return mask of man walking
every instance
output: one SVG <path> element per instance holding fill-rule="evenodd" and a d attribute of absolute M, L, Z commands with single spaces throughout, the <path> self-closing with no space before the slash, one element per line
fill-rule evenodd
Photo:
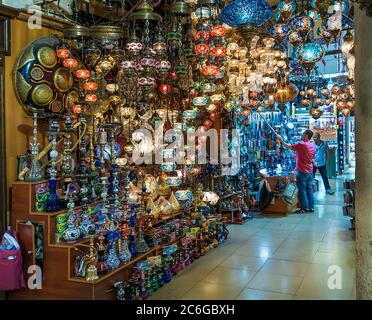
<path fill-rule="evenodd" d="M 291 145 L 286 143 L 280 135 L 279 138 L 285 148 L 296 151 L 296 167 L 297 173 L 296 178 L 301 207 L 296 213 L 303 213 L 314 212 L 314 205 L 313 182 L 313 163 L 314 157 L 316 152 L 315 147 L 310 141 L 313 135 L 312 131 L 308 129 L 303 132 L 302 137 L 302 141 L 298 143 Z"/>
<path fill-rule="evenodd" d="M 328 155 L 329 149 L 328 144 L 324 141 L 321 140 L 320 135 L 319 133 L 315 133 L 313 137 L 315 148 L 316 148 L 316 152 L 314 162 L 313 171 L 314 179 L 315 177 L 317 169 L 320 172 L 327 195 L 328 194 L 333 195 L 334 191 L 332 190 L 328 179 L 326 166 Z"/>

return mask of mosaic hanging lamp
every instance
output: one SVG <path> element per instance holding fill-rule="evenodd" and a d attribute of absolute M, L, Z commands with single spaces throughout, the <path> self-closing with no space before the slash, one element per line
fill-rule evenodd
<path fill-rule="evenodd" d="M 262 25 L 270 19 L 271 19 L 273 10 L 271 6 L 267 2 L 263 0 L 237 0 L 230 3 L 222 10 L 221 15 L 221 22 L 225 23 L 230 26 L 234 28 L 238 28 L 242 36 L 248 44 L 255 34 L 257 27 Z"/>
<path fill-rule="evenodd" d="M 314 67 L 316 63 L 322 59 L 324 55 L 324 48 L 320 45 L 316 43 L 307 42 L 301 46 L 298 51 L 298 57 L 301 64 L 307 72 L 309 76 Z"/>
<path fill-rule="evenodd" d="M 290 1 L 286 0 L 288 1 L 282 1 L 278 3 L 277 8 L 274 12 L 273 15 L 274 21 L 281 23 L 283 23 L 287 22 L 289 18 L 293 15 L 296 9 L 296 2 L 294 1 Z"/>
<path fill-rule="evenodd" d="M 301 36 L 304 40 L 308 35 L 309 33 L 314 27 L 314 22 L 312 18 L 311 18 L 307 15 L 303 15 L 293 19 L 291 22 L 291 27 L 293 31 L 298 31 Z"/>

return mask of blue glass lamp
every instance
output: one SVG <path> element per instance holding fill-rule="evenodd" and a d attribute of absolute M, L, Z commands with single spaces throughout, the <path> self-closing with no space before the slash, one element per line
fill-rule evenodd
<path fill-rule="evenodd" d="M 238 28 L 242 36 L 246 42 L 250 41 L 254 35 L 256 28 L 271 19 L 273 10 L 271 6 L 267 2 L 263 0 L 235 0 L 230 3 L 222 10 L 220 18 L 221 22 L 225 23 L 234 28 Z"/>
<path fill-rule="evenodd" d="M 314 28 L 314 20 L 310 17 L 307 15 L 303 15 L 293 19 L 291 22 L 291 28 L 299 33 L 302 37 L 304 39 L 308 36 L 309 32 Z"/>
<path fill-rule="evenodd" d="M 274 12 L 273 15 L 274 21 L 278 22 L 283 23 L 287 22 L 288 20 L 295 11 L 296 9 L 296 2 L 294 1 L 282 1 L 278 3 L 277 8 Z"/>
<path fill-rule="evenodd" d="M 289 33 L 289 29 L 288 25 L 284 24 L 274 24 L 270 29 L 270 34 L 279 40 L 283 40 Z"/>
<path fill-rule="evenodd" d="M 305 69 L 309 75 L 317 62 L 321 60 L 324 55 L 324 48 L 319 44 L 315 43 L 307 42 L 299 48 L 298 53 L 298 57 L 301 64 Z"/>

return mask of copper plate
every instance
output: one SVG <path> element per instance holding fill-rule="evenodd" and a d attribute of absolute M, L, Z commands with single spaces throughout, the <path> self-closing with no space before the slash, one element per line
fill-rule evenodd
<path fill-rule="evenodd" d="M 43 79 L 44 75 L 44 74 L 43 70 L 39 67 L 33 67 L 30 72 L 30 74 L 33 80 L 38 81 L 42 79 Z"/>
<path fill-rule="evenodd" d="M 42 47 L 38 50 L 37 55 L 37 57 L 41 65 L 47 68 L 53 68 L 57 63 L 57 59 L 55 50 L 54 50 L 50 47 Z"/>
<path fill-rule="evenodd" d="M 36 86 L 35 86 L 33 90 L 32 91 L 32 100 L 36 105 L 40 106 L 44 106 L 51 102 L 53 98 L 53 92 L 50 86 L 45 84 L 40 84 Z"/>
<path fill-rule="evenodd" d="M 63 107 L 62 103 L 60 102 L 62 101 L 57 100 L 51 103 L 51 110 L 56 113 L 60 113 L 62 111 Z"/>
<path fill-rule="evenodd" d="M 61 92 L 66 92 L 71 89 L 71 88 L 73 84 L 73 78 L 72 74 L 69 69 L 63 67 L 59 67 L 56 71 L 53 78 L 53 81 L 55 88 Z"/>

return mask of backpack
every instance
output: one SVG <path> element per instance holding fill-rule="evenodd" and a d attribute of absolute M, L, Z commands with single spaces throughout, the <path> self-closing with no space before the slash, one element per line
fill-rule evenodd
<path fill-rule="evenodd" d="M 26 287 L 25 279 L 24 277 L 22 260 L 21 249 L 17 239 L 16 234 L 13 230 L 7 230 L 4 234 L 0 243 L 0 291 L 8 291 L 20 289 Z"/>
<path fill-rule="evenodd" d="M 259 201 L 259 208 L 262 210 L 266 209 L 270 204 L 272 201 L 274 195 L 270 188 L 269 184 L 265 178 L 260 184 Z"/>

